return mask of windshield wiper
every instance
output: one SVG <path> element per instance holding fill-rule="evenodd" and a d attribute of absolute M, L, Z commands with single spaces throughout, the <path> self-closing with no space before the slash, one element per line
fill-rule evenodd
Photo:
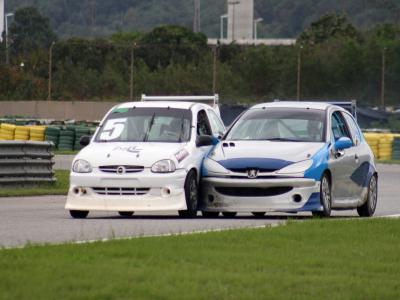
<path fill-rule="evenodd" d="M 155 117 L 155 113 L 154 113 L 150 122 L 149 127 L 144 137 L 143 142 L 146 142 L 147 141 L 152 128 L 154 123 Z"/>
<path fill-rule="evenodd" d="M 302 141 L 297 139 L 281 138 L 269 138 L 265 140 L 270 141 L 277 141 L 292 142 L 300 142 Z"/>
<path fill-rule="evenodd" d="M 182 142 L 182 138 L 184 129 L 184 114 L 182 114 L 181 122 L 182 126 L 181 124 L 181 129 L 179 137 L 179 140 L 178 140 L 180 144 Z"/>

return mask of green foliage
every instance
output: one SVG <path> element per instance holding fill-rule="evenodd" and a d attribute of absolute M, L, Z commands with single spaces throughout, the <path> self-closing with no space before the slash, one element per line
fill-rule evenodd
<path fill-rule="evenodd" d="M 311 45 L 320 44 L 325 42 L 331 39 L 347 39 L 360 40 L 360 35 L 356 28 L 348 21 L 345 15 L 332 14 L 328 14 L 323 16 L 319 19 L 311 24 L 309 28 L 308 28 L 299 36 L 298 41 L 301 44 L 306 44 Z"/>
<path fill-rule="evenodd" d="M 56 36 L 50 27 L 49 18 L 43 17 L 35 7 L 25 7 L 17 10 L 15 13 L 14 22 L 11 23 L 9 31 L 10 39 L 12 42 L 12 48 L 14 52 L 24 56 L 27 56 L 30 51 L 42 48 L 48 48 L 52 42 L 56 41 Z"/>

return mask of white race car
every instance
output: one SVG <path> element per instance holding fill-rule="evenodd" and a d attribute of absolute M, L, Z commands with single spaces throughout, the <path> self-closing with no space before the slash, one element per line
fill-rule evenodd
<path fill-rule="evenodd" d="M 218 95 L 210 97 L 143 97 L 142 102 L 134 102 L 117 105 L 108 112 L 92 138 L 86 137 L 81 140 L 83 145 L 88 145 L 74 158 L 70 178 L 70 187 L 65 208 L 70 211 L 72 218 L 85 218 L 90 211 L 116 211 L 122 216 L 130 216 L 136 211 L 179 211 L 179 216 L 190 217 L 197 215 L 199 181 L 202 162 L 219 136 L 223 135 L 225 128 L 219 116 L 218 103 Z M 212 105 L 200 103 L 211 100 Z"/>

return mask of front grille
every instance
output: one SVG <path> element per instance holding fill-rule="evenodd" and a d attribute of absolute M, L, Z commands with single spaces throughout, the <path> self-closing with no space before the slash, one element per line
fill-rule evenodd
<path fill-rule="evenodd" d="M 92 187 L 92 189 L 96 194 L 103 195 L 122 195 L 120 196 L 131 195 L 136 196 L 140 195 L 144 195 L 148 193 L 150 189 L 151 188 L 128 188 L 108 187 Z"/>
<path fill-rule="evenodd" d="M 99 168 L 102 172 L 109 173 L 119 173 L 118 170 L 122 168 L 125 171 L 122 173 L 135 173 L 142 172 L 144 169 L 144 167 L 142 166 L 120 165 L 112 165 L 108 166 L 100 166 Z"/>
<path fill-rule="evenodd" d="M 252 168 L 230 168 L 227 170 L 229 170 L 236 173 L 248 173 L 249 170 L 252 170 Z M 275 169 L 269 168 L 271 169 L 261 168 L 255 168 L 261 173 L 268 173 L 277 171 L 279 169 Z"/>
<path fill-rule="evenodd" d="M 216 191 L 221 194 L 228 196 L 245 197 L 264 197 L 281 195 L 286 193 L 292 190 L 294 188 L 292 187 L 271 187 L 267 188 L 245 187 L 215 187 Z"/>

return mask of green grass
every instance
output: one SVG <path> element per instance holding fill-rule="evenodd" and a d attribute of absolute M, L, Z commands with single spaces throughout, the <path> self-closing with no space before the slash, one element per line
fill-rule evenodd
<path fill-rule="evenodd" d="M 312 220 L 299 223 L 291 222 L 287 225 L 276 228 L 239 230 L 213 233 L 166 237 L 159 237 L 76 245 L 48 246 L 30 246 L 26 249 L 0 250 L 0 299 L 222 299 L 400 299 L 400 220 L 378 219 L 358 220 Z"/>
<path fill-rule="evenodd" d="M 57 180 L 57 182 L 53 183 L 44 183 L 32 185 L 28 185 L 23 187 L 17 186 L 18 187 L 0 188 L 0 197 L 19 196 L 26 196 L 49 195 L 65 195 L 68 193 L 69 183 L 69 175 L 70 171 L 55 171 Z"/>
<path fill-rule="evenodd" d="M 400 160 L 378 160 L 378 163 L 387 164 L 400 164 Z"/>
<path fill-rule="evenodd" d="M 55 155 L 76 155 L 79 151 L 80 150 L 55 150 Z"/>

